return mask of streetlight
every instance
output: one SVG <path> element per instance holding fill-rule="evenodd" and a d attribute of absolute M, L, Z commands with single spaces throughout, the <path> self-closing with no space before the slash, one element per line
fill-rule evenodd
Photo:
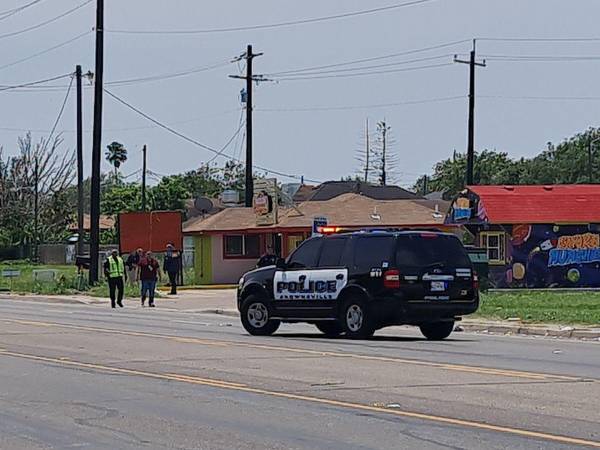
<path fill-rule="evenodd" d="M 596 137 L 598 138 L 593 139 L 589 142 L 588 151 L 588 180 L 591 185 L 593 182 L 592 156 L 592 152 L 594 144 L 598 142 L 600 142 L 600 137 Z"/>

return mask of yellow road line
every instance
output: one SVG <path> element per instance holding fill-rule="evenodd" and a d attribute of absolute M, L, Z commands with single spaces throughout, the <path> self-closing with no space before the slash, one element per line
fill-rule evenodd
<path fill-rule="evenodd" d="M 82 362 L 20 353 L 4 350 L 0 350 L 0 356 L 6 356 L 50 363 L 66 366 L 97 370 L 112 373 L 122 374 L 201 385 L 267 396 L 320 404 L 324 405 L 391 415 L 477 429 L 494 432 L 515 435 L 523 437 L 544 440 L 565 444 L 600 448 L 600 441 L 594 441 L 565 436 L 546 433 L 461 419 L 401 410 L 331 399 L 256 388 L 220 380 L 210 379 L 167 373 L 158 373 Z"/>
<path fill-rule="evenodd" d="M 560 375 L 503 369 L 447 363 L 440 363 L 420 360 L 381 356 L 375 356 L 341 352 L 322 351 L 290 347 L 245 343 L 240 342 L 197 338 L 113 329 L 48 322 L 10 319 L 2 319 L 3 322 L 44 327 L 52 327 L 121 335 L 153 338 L 171 340 L 176 342 L 224 347 L 229 346 L 277 351 L 325 357 L 348 358 L 360 360 L 384 362 L 439 368 L 445 370 L 464 372 L 485 375 L 489 375 L 538 380 L 583 381 L 582 377 Z M 598 381 L 585 378 L 586 381 Z"/>

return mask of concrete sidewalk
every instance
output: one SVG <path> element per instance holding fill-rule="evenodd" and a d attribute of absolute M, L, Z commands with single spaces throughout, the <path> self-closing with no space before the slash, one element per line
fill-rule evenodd
<path fill-rule="evenodd" d="M 486 334 L 543 336 L 548 337 L 594 340 L 600 340 L 600 326 L 569 325 L 551 324 L 531 324 L 518 321 L 496 321 L 465 317 L 461 322 L 457 323 L 456 331 L 472 332 Z M 219 314 L 232 317 L 239 317 L 236 305 L 236 289 L 212 289 L 190 290 L 181 291 L 177 296 L 166 295 L 162 292 L 160 297 L 156 299 L 157 306 L 165 309 L 198 313 Z M 92 297 L 80 294 L 52 296 L 27 294 L 10 294 L 0 293 L 0 300 L 5 299 L 32 301 L 37 301 L 47 303 L 82 304 L 98 307 L 108 307 L 110 299 Z M 125 305 L 139 305 L 139 298 L 126 298 Z"/>

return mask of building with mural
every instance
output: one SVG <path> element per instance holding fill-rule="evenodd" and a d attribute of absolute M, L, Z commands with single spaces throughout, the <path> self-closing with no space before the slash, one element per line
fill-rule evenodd
<path fill-rule="evenodd" d="M 489 274 L 491 287 L 503 288 L 600 287 L 600 185 L 542 185 L 536 186 L 468 186 L 453 202 L 446 219 L 447 224 L 462 225 L 475 236 L 475 244 L 486 249 L 490 265 Z"/>

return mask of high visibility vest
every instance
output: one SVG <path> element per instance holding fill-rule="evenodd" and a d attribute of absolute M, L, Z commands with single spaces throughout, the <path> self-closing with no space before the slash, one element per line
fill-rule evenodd
<path fill-rule="evenodd" d="M 124 276 L 125 272 L 124 263 L 121 257 L 117 255 L 116 262 L 112 255 L 108 257 L 109 267 L 109 278 L 116 278 Z"/>

